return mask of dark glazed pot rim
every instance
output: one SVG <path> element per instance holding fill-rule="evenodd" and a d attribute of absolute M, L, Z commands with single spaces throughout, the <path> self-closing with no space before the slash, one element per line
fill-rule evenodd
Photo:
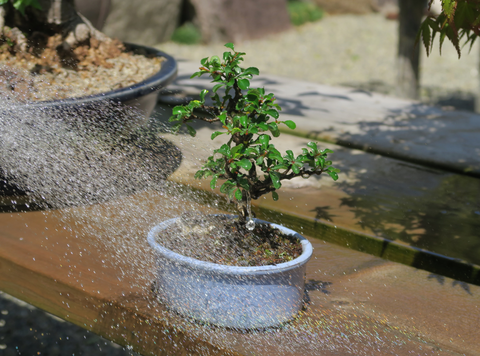
<path fill-rule="evenodd" d="M 24 105 L 31 107 L 51 107 L 66 106 L 84 104 L 90 104 L 99 101 L 111 101 L 120 103 L 129 101 L 149 94 L 153 92 L 158 91 L 172 82 L 176 78 L 177 72 L 177 64 L 175 59 L 171 56 L 161 51 L 151 47 L 127 43 L 125 43 L 126 49 L 136 53 L 154 54 L 165 59 L 162 63 L 160 70 L 152 76 L 140 82 L 130 86 L 102 93 L 87 96 L 57 100 L 30 102 Z"/>

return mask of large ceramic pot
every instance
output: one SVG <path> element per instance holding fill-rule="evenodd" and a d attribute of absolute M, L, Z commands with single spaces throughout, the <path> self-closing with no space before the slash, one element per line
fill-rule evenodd
<path fill-rule="evenodd" d="M 301 241 L 303 250 L 302 254 L 294 260 L 276 265 L 255 267 L 243 267 L 227 266 L 203 261 L 183 256 L 163 247 L 160 243 L 162 232 L 167 230 L 176 222 L 176 218 L 162 222 L 148 233 L 148 243 L 156 250 L 158 267 L 157 282 L 159 297 L 168 307 L 186 316 L 219 326 L 245 329 L 273 327 L 292 319 L 302 307 L 303 302 L 306 264 L 312 254 L 312 246 L 309 241 L 294 231 L 279 225 L 269 223 L 273 228 L 278 228 L 284 233 L 293 235 Z M 254 219 L 259 223 L 268 223 L 262 220 Z"/>
<path fill-rule="evenodd" d="M 83 111 L 88 110 L 97 110 L 105 102 L 111 102 L 135 108 L 141 111 L 147 117 L 151 114 L 156 104 L 159 91 L 168 85 L 176 78 L 177 72 L 177 64 L 175 59 L 171 56 L 157 49 L 145 46 L 125 43 L 127 49 L 137 54 L 154 55 L 165 58 L 159 72 L 139 83 L 126 87 L 103 93 L 82 97 L 48 101 L 35 102 L 27 104 L 30 109 L 52 112 L 52 116 L 61 112 L 70 113 L 79 110 Z"/>

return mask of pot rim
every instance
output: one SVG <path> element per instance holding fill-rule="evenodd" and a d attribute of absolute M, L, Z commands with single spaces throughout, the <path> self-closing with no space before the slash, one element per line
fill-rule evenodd
<path fill-rule="evenodd" d="M 164 257 L 170 260 L 192 269 L 199 270 L 206 272 L 213 272 L 218 274 L 241 275 L 256 275 L 285 272 L 299 267 L 307 263 L 311 257 L 313 252 L 313 248 L 310 242 L 304 237 L 295 231 L 280 225 L 259 219 L 254 218 L 253 220 L 258 223 L 265 223 L 279 229 L 284 233 L 292 235 L 298 238 L 302 245 L 302 254 L 293 260 L 275 265 L 246 267 L 222 265 L 216 263 L 203 261 L 176 253 L 164 247 L 156 241 L 156 237 L 159 232 L 166 229 L 178 219 L 177 217 L 162 222 L 151 229 L 148 234 L 147 239 L 149 245 Z M 217 215 L 223 215 L 229 217 L 235 217 L 234 215 L 222 214 L 214 214 Z"/>
<path fill-rule="evenodd" d="M 133 51 L 145 50 L 149 54 L 153 54 L 166 59 L 162 64 L 160 70 L 153 75 L 140 82 L 127 87 L 92 95 L 73 98 L 69 98 L 57 100 L 39 101 L 29 102 L 21 105 L 32 107 L 45 107 L 77 105 L 82 104 L 87 104 L 98 101 L 108 100 L 116 102 L 125 102 L 151 93 L 157 91 L 171 83 L 176 78 L 177 72 L 177 62 L 173 57 L 155 48 L 146 46 L 128 43 L 124 43 L 127 49 Z"/>

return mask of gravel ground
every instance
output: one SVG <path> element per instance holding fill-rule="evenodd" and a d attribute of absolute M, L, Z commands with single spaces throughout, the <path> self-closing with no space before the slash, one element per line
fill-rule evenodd
<path fill-rule="evenodd" d="M 257 66 L 261 72 L 331 85 L 342 85 L 371 90 L 387 94 L 394 94 L 397 22 L 384 19 L 380 14 L 328 16 L 317 23 L 305 25 L 285 33 L 259 40 L 235 44 L 237 49 L 247 53 L 245 66 Z M 133 353 L 82 329 L 0 292 L 0 355 L 132 355 Z M 460 61 L 450 43 L 445 42 L 442 57 L 438 53 L 438 46 L 429 58 L 422 57 L 421 99 L 426 102 L 453 106 L 464 109 L 472 109 L 474 97 L 478 87 L 478 46 L 474 47 L 469 55 L 465 50 Z M 224 50 L 222 44 L 203 46 L 189 46 L 166 43 L 156 46 L 175 57 L 198 61 L 213 54 L 221 54 Z"/>
<path fill-rule="evenodd" d="M 272 36 L 259 40 L 237 43 L 236 49 L 247 53 L 244 66 L 255 66 L 265 73 L 336 86 L 348 86 L 394 95 L 396 70 L 395 65 L 398 35 L 398 22 L 385 19 L 380 13 L 367 15 L 349 15 L 327 16 L 318 22 L 304 25 L 288 32 Z M 452 45 L 446 40 L 440 57 L 437 37 L 432 55 L 427 57 L 423 48 L 421 62 L 421 100 L 428 103 L 473 110 L 473 99 L 479 87 L 478 68 L 478 56 L 480 51 L 477 43 L 470 52 L 465 47 L 460 60 Z M 226 50 L 223 44 L 186 46 L 173 43 L 166 43 L 156 46 L 177 58 L 198 61 L 202 58 L 215 54 L 220 55 Z"/>

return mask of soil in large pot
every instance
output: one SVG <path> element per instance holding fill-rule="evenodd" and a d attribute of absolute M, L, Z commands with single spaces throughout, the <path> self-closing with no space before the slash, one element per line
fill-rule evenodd
<path fill-rule="evenodd" d="M 119 40 L 100 41 L 94 38 L 70 51 L 61 51 L 62 36 L 57 34 L 48 37 L 38 34 L 29 40 L 38 44 L 27 48 L 27 51 L 17 51 L 8 37 L 8 31 L 0 44 L 0 93 L 5 96 L 11 97 L 21 102 L 57 100 L 74 97 L 81 97 L 110 91 L 126 87 L 142 81 L 156 73 L 160 70 L 163 59 L 155 56 L 146 56 L 127 51 L 124 45 Z"/>

